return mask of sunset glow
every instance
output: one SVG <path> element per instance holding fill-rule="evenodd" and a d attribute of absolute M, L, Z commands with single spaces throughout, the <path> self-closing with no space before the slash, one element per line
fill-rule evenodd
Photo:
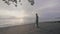
<path fill-rule="evenodd" d="M 23 11 L 21 11 L 19 15 L 16 15 L 17 18 L 23 18 L 25 16 L 25 12 Z"/>
<path fill-rule="evenodd" d="M 22 18 L 27 17 L 27 15 L 25 11 L 23 9 L 17 16 L 16 14 L 16 18 Z"/>

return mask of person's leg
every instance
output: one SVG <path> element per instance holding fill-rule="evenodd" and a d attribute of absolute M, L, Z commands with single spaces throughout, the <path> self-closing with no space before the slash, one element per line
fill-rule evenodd
<path fill-rule="evenodd" d="M 38 22 L 36 22 L 36 26 L 38 29 L 39 25 L 38 27 Z"/>
<path fill-rule="evenodd" d="M 36 27 L 39 28 L 38 22 L 36 22 Z"/>

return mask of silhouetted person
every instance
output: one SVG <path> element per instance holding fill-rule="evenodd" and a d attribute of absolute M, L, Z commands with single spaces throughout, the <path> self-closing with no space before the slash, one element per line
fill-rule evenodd
<path fill-rule="evenodd" d="M 38 14 L 36 12 L 36 24 L 37 28 L 39 28 L 38 23 Z"/>

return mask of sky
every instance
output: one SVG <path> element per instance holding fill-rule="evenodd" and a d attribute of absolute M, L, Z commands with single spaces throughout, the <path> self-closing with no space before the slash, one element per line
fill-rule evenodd
<path fill-rule="evenodd" d="M 60 17 L 60 0 L 34 0 L 35 2 L 35 4 L 33 6 L 31 5 L 30 4 L 27 0 L 22 0 L 21 4 L 22 2 L 22 4 L 21 6 L 18 2 L 18 7 L 16 7 L 12 4 L 8 6 L 8 5 L 3 2 L 5 1 L 0 0 L 0 17 L 7 17 L 11 16 L 19 18 L 22 17 L 35 17 L 35 13 L 39 13 L 38 14 L 41 19 L 50 19 Z"/>

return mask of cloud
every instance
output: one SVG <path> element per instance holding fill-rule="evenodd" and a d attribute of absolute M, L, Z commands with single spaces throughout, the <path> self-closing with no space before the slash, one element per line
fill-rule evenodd
<path fill-rule="evenodd" d="M 47 18 L 47 17 L 50 18 L 50 17 L 52 18 L 51 16 L 54 16 L 54 17 L 58 15 L 58 17 L 60 16 L 59 14 L 60 14 L 59 10 L 60 11 L 60 0 L 35 0 L 35 3 L 34 6 L 31 6 L 30 3 L 27 0 L 22 0 L 22 6 L 19 5 L 17 8 L 16 7 L 14 7 L 14 5 L 10 5 L 10 6 L 8 6 L 0 0 L 0 2 L 2 2 L 2 4 L 0 4 L 0 9 L 3 9 L 4 11 L 2 12 L 2 14 L 0 14 L 0 15 L 12 15 L 12 16 L 20 15 L 21 12 L 21 10 L 24 10 L 25 13 L 26 13 L 26 15 L 28 15 L 29 17 L 35 17 L 35 13 L 34 12 L 37 12 L 41 18 L 42 17 L 42 18 Z M 3 12 L 6 12 L 3 14 Z M 0 10 L 0 12 L 2 11 Z M 7 11 L 5 11 L 6 9 Z M 7 13 L 7 14 L 6 14 Z M 48 16 L 49 16 L 49 17 Z"/>

